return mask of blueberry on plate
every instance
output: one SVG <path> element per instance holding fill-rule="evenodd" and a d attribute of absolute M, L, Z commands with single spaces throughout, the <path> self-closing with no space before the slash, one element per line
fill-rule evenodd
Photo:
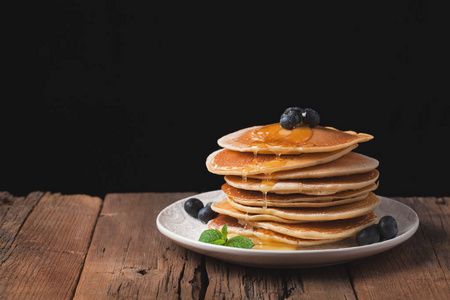
<path fill-rule="evenodd" d="M 201 222 L 205 224 L 210 220 L 216 217 L 217 217 L 218 213 L 214 212 L 211 208 L 211 204 L 213 203 L 208 203 L 207 205 L 198 212 L 198 218 Z"/>
<path fill-rule="evenodd" d="M 380 234 L 382 240 L 386 240 L 391 239 L 397 236 L 398 232 L 398 226 L 396 221 L 394 217 L 390 216 L 384 216 L 379 220 L 378 227 Z"/>
<path fill-rule="evenodd" d="M 312 128 L 316 126 L 320 123 L 320 117 L 317 111 L 314 110 L 310 108 L 305 108 L 302 113 L 302 117 L 303 123 L 307 124 L 308 125 Z"/>
<path fill-rule="evenodd" d="M 302 112 L 301 108 L 295 107 L 290 107 L 284 111 L 280 118 L 280 124 L 282 128 L 290 130 L 292 129 L 301 123 L 301 112 Z"/>
<path fill-rule="evenodd" d="M 189 198 L 189 199 L 185 201 L 184 206 L 185 211 L 191 216 L 197 219 L 199 211 L 205 206 L 203 204 L 199 199 L 195 198 Z"/>
<path fill-rule="evenodd" d="M 360 231 L 356 236 L 356 241 L 360 246 L 367 245 L 379 242 L 380 240 L 380 233 L 378 229 L 378 225 L 374 224 Z"/>

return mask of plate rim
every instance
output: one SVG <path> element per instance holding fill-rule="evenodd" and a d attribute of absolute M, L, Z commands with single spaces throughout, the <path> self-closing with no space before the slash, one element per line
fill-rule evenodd
<path fill-rule="evenodd" d="M 163 213 L 179 203 L 193 197 L 197 197 L 215 193 L 223 192 L 220 190 L 215 190 L 193 195 L 178 200 L 167 206 L 161 210 L 156 219 L 157 227 L 161 234 L 183 247 L 204 255 L 211 256 L 209 252 L 215 252 L 215 254 L 251 254 L 255 256 L 263 256 L 276 254 L 283 257 L 298 256 L 317 256 L 335 254 L 339 254 L 346 256 L 356 253 L 363 252 L 370 252 L 373 254 L 364 255 L 364 257 L 383 252 L 397 246 L 406 241 L 414 235 L 420 225 L 420 220 L 416 212 L 409 206 L 394 199 L 383 196 L 376 195 L 382 201 L 395 201 L 397 205 L 403 206 L 407 211 L 413 215 L 414 222 L 409 230 L 398 236 L 392 239 L 368 245 L 340 248 L 327 249 L 285 250 L 246 249 L 227 247 L 205 243 L 185 237 L 172 231 L 164 226 L 160 220 Z"/>

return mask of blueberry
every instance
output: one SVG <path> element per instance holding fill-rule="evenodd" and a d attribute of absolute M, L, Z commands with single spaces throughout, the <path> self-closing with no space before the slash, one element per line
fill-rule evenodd
<path fill-rule="evenodd" d="M 380 233 L 381 239 L 386 240 L 391 239 L 397 236 L 398 232 L 398 226 L 396 220 L 391 216 L 384 216 L 379 220 L 378 227 Z"/>
<path fill-rule="evenodd" d="M 295 112 L 300 115 L 303 111 L 303 109 L 299 107 L 290 107 L 286 109 L 283 113 L 283 114 L 287 114 L 293 111 L 294 112 Z"/>
<path fill-rule="evenodd" d="M 184 204 L 184 208 L 187 213 L 191 216 L 195 218 L 199 217 L 198 216 L 199 211 L 205 206 L 203 204 L 199 199 L 195 198 L 191 198 L 187 200 L 186 200 Z"/>
<path fill-rule="evenodd" d="M 303 123 L 308 125 L 312 128 L 316 126 L 320 123 L 320 117 L 317 111 L 314 110 L 310 108 L 307 108 L 303 110 L 302 115 L 302 119 Z"/>
<path fill-rule="evenodd" d="M 280 125 L 285 129 L 286 129 L 290 130 L 301 123 L 301 109 L 297 107 L 290 107 L 284 111 L 280 118 Z"/>
<path fill-rule="evenodd" d="M 209 202 L 207 205 L 198 212 L 198 219 L 202 222 L 206 224 L 208 221 L 216 217 L 217 217 L 218 213 L 214 212 L 211 208 L 211 204 Z"/>
<path fill-rule="evenodd" d="M 356 236 L 356 241 L 360 246 L 367 245 L 379 242 L 380 240 L 380 233 L 377 225 L 372 225 L 360 231 Z"/>

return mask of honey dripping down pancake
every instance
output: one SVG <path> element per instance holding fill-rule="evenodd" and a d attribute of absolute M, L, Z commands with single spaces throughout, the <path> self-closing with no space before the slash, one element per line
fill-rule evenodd
<path fill-rule="evenodd" d="M 378 167 L 379 163 L 377 160 L 361 154 L 353 152 L 351 152 L 329 162 L 316 165 L 309 167 L 291 169 L 293 170 L 280 171 L 268 174 L 254 174 L 256 175 L 249 174 L 248 177 L 259 179 L 272 179 L 276 180 L 291 179 L 314 178 L 319 178 L 341 176 L 368 172 L 373 170 Z"/>
<path fill-rule="evenodd" d="M 211 209 L 220 215 L 208 223 L 211 228 L 217 228 L 225 221 L 230 222 L 228 230 L 232 233 L 250 236 L 261 244 L 293 245 L 304 247 L 318 243 L 330 243 L 353 235 L 377 221 L 373 211 L 381 202 L 372 192 L 378 187 L 379 172 L 375 169 L 380 165 L 377 160 L 364 155 L 352 152 L 359 144 L 371 140 L 373 135 L 351 131 L 341 131 L 332 127 L 318 126 L 320 119 L 318 113 L 311 109 L 293 107 L 286 110 L 282 115 L 279 123 L 250 127 L 225 135 L 219 139 L 218 143 L 222 148 L 207 156 L 206 165 L 209 172 L 223 176 L 226 182 L 221 188 L 227 197 L 220 202 L 212 204 Z"/>
<path fill-rule="evenodd" d="M 310 178 L 281 180 L 263 180 L 251 178 L 244 180 L 238 176 L 225 175 L 225 181 L 230 185 L 236 188 L 240 189 L 258 191 L 265 193 L 270 192 L 282 194 L 300 193 L 310 195 L 328 195 L 347 190 L 353 190 L 360 189 L 373 184 L 377 181 L 380 173 L 376 170 L 372 170 L 372 171 L 364 173 L 341 176 L 322 178 Z"/>
<path fill-rule="evenodd" d="M 351 152 L 358 145 L 353 145 L 346 148 L 329 152 L 319 153 L 308 153 L 296 155 L 283 155 L 257 154 L 242 152 L 238 152 L 225 149 L 218 150 L 209 155 L 206 161 L 206 166 L 211 173 L 222 175 L 237 175 L 245 178 L 248 176 L 263 174 L 270 177 L 275 172 L 297 169 L 301 169 L 331 162 Z"/>

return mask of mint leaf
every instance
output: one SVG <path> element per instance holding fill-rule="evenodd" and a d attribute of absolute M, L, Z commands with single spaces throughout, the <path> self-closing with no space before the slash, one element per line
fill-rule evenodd
<path fill-rule="evenodd" d="M 209 230 L 205 230 L 201 235 L 199 239 L 199 241 L 212 244 L 216 241 L 218 240 L 222 240 L 222 235 L 220 231 L 216 229 L 207 229 Z"/>
<path fill-rule="evenodd" d="M 221 232 L 222 238 L 225 241 L 227 241 L 227 232 L 228 226 L 226 223 L 222 228 Z"/>
<path fill-rule="evenodd" d="M 227 242 L 225 240 L 221 239 L 214 241 L 213 244 L 218 245 L 223 245 Z"/>
<path fill-rule="evenodd" d="M 241 236 L 236 236 L 231 238 L 226 241 L 225 246 L 227 246 L 239 248 L 251 249 L 254 245 L 254 244 L 249 238 Z"/>
<path fill-rule="evenodd" d="M 250 249 L 255 245 L 249 238 L 241 236 L 237 236 L 227 239 L 228 230 L 228 226 L 229 225 L 225 224 L 220 231 L 216 229 L 210 229 L 203 231 L 199 239 L 199 241 L 212 244 L 218 245 L 222 245 L 232 247 Z"/>

